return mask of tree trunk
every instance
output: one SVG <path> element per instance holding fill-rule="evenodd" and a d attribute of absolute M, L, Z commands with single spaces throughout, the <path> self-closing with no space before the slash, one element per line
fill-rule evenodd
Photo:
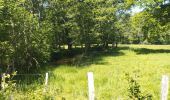
<path fill-rule="evenodd" d="M 89 43 L 86 43 L 85 46 L 85 52 L 91 47 Z"/>
<path fill-rule="evenodd" d="M 104 48 L 108 48 L 109 47 L 108 42 L 105 42 L 104 44 Z"/>
<path fill-rule="evenodd" d="M 112 48 L 116 47 L 115 46 L 115 43 L 113 41 L 112 43 Z"/>
<path fill-rule="evenodd" d="M 59 43 L 58 48 L 61 49 L 61 45 Z"/>
<path fill-rule="evenodd" d="M 115 45 L 116 49 L 118 46 L 118 42 L 116 42 L 116 47 Z"/>
<path fill-rule="evenodd" d="M 83 44 L 81 44 L 81 48 L 83 49 Z"/>
<path fill-rule="evenodd" d="M 118 46 L 118 42 L 112 42 L 112 48 L 117 48 Z"/>
<path fill-rule="evenodd" d="M 77 45 L 74 46 L 76 50 L 77 46 Z"/>
<path fill-rule="evenodd" d="M 72 44 L 70 43 L 66 44 L 68 45 L 68 50 L 71 51 L 72 49 Z"/>
<path fill-rule="evenodd" d="M 99 44 L 99 43 L 97 43 L 97 47 L 101 46 Z"/>
<path fill-rule="evenodd" d="M 86 43 L 88 44 L 85 44 L 85 48 L 88 48 L 86 49 L 90 48 L 90 44 Z"/>

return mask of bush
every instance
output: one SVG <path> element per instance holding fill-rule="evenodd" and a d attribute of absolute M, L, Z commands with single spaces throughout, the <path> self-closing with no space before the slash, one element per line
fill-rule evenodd
<path fill-rule="evenodd" d="M 2 77 L 1 85 L 0 96 L 0 100 L 5 100 L 9 98 L 15 90 L 15 85 L 16 87 L 15 81 L 11 80 L 13 77 L 14 75 L 15 77 L 16 72 L 15 72 L 11 75 L 7 74 L 3 74 Z"/>
<path fill-rule="evenodd" d="M 128 95 L 130 99 L 135 100 L 152 100 L 152 95 L 150 94 L 145 94 L 141 92 L 141 87 L 139 83 L 138 84 L 137 79 L 132 77 L 128 74 L 126 74 L 126 79 L 127 79 L 129 84 L 128 91 L 129 94 Z"/>

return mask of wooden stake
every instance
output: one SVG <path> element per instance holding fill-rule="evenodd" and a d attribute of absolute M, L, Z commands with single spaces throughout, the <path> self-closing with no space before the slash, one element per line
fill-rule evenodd
<path fill-rule="evenodd" d="M 161 100 L 168 100 L 168 95 L 169 81 L 169 77 L 167 75 L 163 75 L 162 77 L 161 88 Z"/>
<path fill-rule="evenodd" d="M 89 100 L 94 100 L 95 96 L 94 87 L 94 83 L 93 72 L 89 72 L 87 73 L 88 79 L 88 88 L 89 96 Z"/>
<path fill-rule="evenodd" d="M 5 88 L 5 73 L 3 73 L 1 77 L 2 78 L 1 83 L 1 87 L 3 91 Z"/>
<path fill-rule="evenodd" d="M 44 92 L 48 91 L 47 90 L 48 82 L 48 73 L 46 73 L 45 80 L 45 87 Z"/>
<path fill-rule="evenodd" d="M 10 100 L 14 100 L 14 98 L 12 94 L 9 99 Z"/>

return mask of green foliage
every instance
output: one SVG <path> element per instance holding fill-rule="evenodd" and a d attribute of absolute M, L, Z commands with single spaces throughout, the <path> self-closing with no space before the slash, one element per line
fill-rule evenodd
<path fill-rule="evenodd" d="M 50 49 L 49 50 L 50 44 L 50 36 L 51 36 L 49 32 L 48 26 L 43 26 L 49 21 L 43 21 L 39 22 L 38 17 L 36 17 L 34 13 L 28 10 L 26 7 L 32 8 L 29 1 L 19 1 L 15 2 L 11 1 L 3 1 L 5 2 L 1 5 L 4 6 L 0 9 L 2 17 L 1 15 L 0 17 L 1 19 L 3 24 L 1 26 L 2 31 L 0 35 L 2 35 L 2 37 L 0 40 L 0 44 L 2 44 L 1 49 L 2 50 L 1 55 L 1 59 L 2 59 L 1 63 L 4 67 L 9 65 L 14 67 L 18 70 L 24 69 L 21 67 L 25 67 L 28 71 L 31 67 L 35 67 L 40 65 L 44 63 L 49 59 Z"/>
<path fill-rule="evenodd" d="M 141 92 L 141 88 L 140 90 L 141 87 L 137 81 L 136 77 L 137 79 L 137 76 L 135 76 L 135 78 L 132 77 L 128 74 L 126 74 L 126 77 L 128 81 L 129 85 L 128 92 L 129 90 L 129 95 L 130 99 L 135 100 L 152 100 L 152 95 L 149 94 L 145 95 L 142 93 Z"/>
<path fill-rule="evenodd" d="M 3 66 L 10 63 L 14 52 L 14 48 L 8 43 L 10 42 L 5 41 L 7 42 L 0 42 L 0 53 L 1 51 L 0 56 L 0 64 Z"/>
<path fill-rule="evenodd" d="M 3 74 L 1 82 L 0 86 L 1 85 L 0 95 L 0 99 L 5 100 L 9 99 L 13 92 L 14 90 L 15 92 L 16 87 L 15 89 L 16 85 L 15 81 L 12 80 L 12 79 L 16 74 L 16 72 L 14 72 L 14 73 L 10 75 L 8 74 Z"/>
<path fill-rule="evenodd" d="M 85 51 L 90 48 L 94 44 L 102 44 L 103 47 L 107 48 L 109 44 L 117 47 L 117 43 L 132 43 L 155 44 L 168 44 L 170 36 L 169 35 L 169 30 L 170 26 L 169 21 L 169 2 L 166 3 L 162 0 L 146 0 L 142 1 L 134 0 L 108 0 L 110 1 L 102 0 L 49 0 L 51 1 L 43 0 L 23 0 L 19 1 L 11 0 L 0 0 L 0 41 L 1 49 L 0 56 L 1 60 L 0 65 L 5 67 L 8 66 L 12 66 L 19 70 L 32 69 L 36 69 L 40 66 L 47 63 L 52 53 L 61 49 L 61 45 L 67 45 L 70 56 L 74 44 L 75 45 L 85 45 Z M 142 6 L 143 11 L 132 15 L 130 10 L 136 6 Z"/>
<path fill-rule="evenodd" d="M 121 56 L 125 54 L 130 55 L 136 53 L 146 53 L 151 52 L 151 51 L 160 53 L 160 50 L 149 50 L 145 52 L 145 49 L 131 51 L 131 49 L 126 50 L 114 49 L 114 52 L 110 52 L 111 50 L 105 49 L 111 44 L 117 47 L 117 43 L 133 44 L 131 43 L 144 44 L 170 44 L 170 25 L 169 21 L 170 13 L 169 0 L 0 0 L 0 66 L 3 72 L 10 69 L 19 71 L 19 73 L 30 71 L 31 72 L 37 72 L 42 65 L 47 64 L 55 53 L 53 52 L 58 52 L 64 57 L 62 58 L 75 56 L 74 54 L 73 45 L 77 46 L 78 45 L 84 48 L 81 52 L 85 50 L 85 54 L 79 55 L 77 58 L 69 60 L 77 65 L 89 66 L 94 63 L 97 67 L 101 67 L 96 64 L 106 64 L 109 60 L 109 56 Z M 65 95 L 74 92 L 75 87 L 70 86 L 68 92 L 62 84 L 70 74 L 67 76 L 62 76 L 63 72 L 59 77 L 59 81 L 61 81 L 55 89 L 60 97 L 64 99 L 71 96 Z M 136 80 L 130 77 L 129 76 L 131 98 L 147 98 L 147 96 L 141 94 L 140 86 Z M 28 95 L 31 95 L 30 99 L 52 99 L 53 91 L 46 96 L 41 91 L 41 87 L 37 87 L 37 91 L 30 90 L 29 92 L 35 92 L 35 94 L 31 93 Z M 89 48 L 95 45 L 98 47 L 99 53 L 95 53 L 89 58 L 87 50 L 92 50 Z M 135 14 L 131 14 L 131 8 L 135 7 L 138 6 L 142 7 L 143 11 Z M 78 94 L 82 94 L 80 99 L 86 98 L 87 92 L 76 92 L 72 97 Z M 109 94 L 100 92 L 99 93 L 102 99 L 103 99 L 102 95 L 107 95 L 106 98 L 116 98 Z M 111 76 L 109 75 L 102 79 L 97 81 L 102 81 L 102 84 L 107 84 L 108 80 L 106 79 Z M 62 55 L 63 50 L 61 46 L 65 47 L 67 45 L 68 52 L 64 55 Z M 118 65 L 116 57 L 112 59 L 116 62 L 110 61 L 108 67 L 113 64 Z M 68 83 L 76 85 L 74 77 L 73 80 L 69 79 Z M 98 58 L 93 56 L 94 55 L 101 54 L 102 57 Z M 96 62 L 96 60 L 101 60 L 104 59 L 104 62 Z M 66 69 L 67 73 L 72 72 L 72 70 Z M 119 90 L 116 95 L 123 92 Z M 101 50 L 100 46 L 106 48 Z M 95 67 L 89 70 L 96 70 Z M 77 69 L 73 69 L 77 73 L 78 73 Z M 103 70 L 110 71 L 107 68 Z M 164 52 L 169 53 L 166 49 Z M 108 50 L 109 54 L 105 54 Z M 84 73 L 89 69 L 85 69 Z M 83 80 L 82 76 L 79 80 Z M 39 98 L 35 97 L 39 94 Z M 137 91 L 135 93 L 131 90 Z M 123 62 L 124 59 L 120 58 Z M 82 59 L 86 61 L 80 61 Z M 102 92 L 102 89 L 98 90 Z M 108 90 L 113 92 L 111 89 Z M 101 84 L 96 84 L 100 86 Z M 108 85 L 107 89 L 110 85 Z"/>
<path fill-rule="evenodd" d="M 169 18 L 168 20 L 169 12 L 169 4 L 170 2 L 166 0 L 144 0 L 142 1 L 136 1 L 136 6 L 139 6 L 143 8 L 144 10 L 136 14 L 131 16 L 130 22 L 131 26 L 131 32 L 132 34 L 128 35 L 133 38 L 134 43 L 154 44 L 167 44 L 169 43 L 169 32 L 168 34 L 169 28 Z M 168 38 L 166 38 L 167 36 Z"/>
<path fill-rule="evenodd" d="M 84 56 L 81 62 L 73 62 L 78 63 L 82 66 L 70 65 L 66 65 L 66 63 L 62 64 L 58 66 L 56 65 L 47 66 L 45 71 L 50 71 L 49 78 L 48 90 L 47 94 L 43 93 L 44 85 L 42 84 L 33 83 L 31 87 L 23 85 L 28 88 L 24 91 L 19 91 L 15 92 L 15 98 L 20 100 L 27 99 L 33 99 L 37 98 L 38 99 L 43 100 L 44 96 L 55 99 L 59 100 L 66 99 L 73 100 L 77 99 L 80 100 L 84 100 L 88 98 L 87 72 L 91 71 L 94 73 L 94 77 L 95 91 L 96 99 L 101 100 L 108 100 L 112 99 L 115 100 L 119 99 L 132 100 L 128 95 L 132 93 L 129 90 L 131 85 L 131 90 L 135 89 L 139 89 L 140 93 L 137 94 L 142 97 L 147 97 L 145 100 L 149 99 L 149 95 L 152 94 L 152 100 L 160 100 L 160 89 L 161 75 L 167 73 L 169 76 L 170 66 L 169 58 L 170 54 L 170 45 L 121 45 L 116 49 L 111 49 L 107 52 L 97 51 L 89 52 L 89 55 Z M 126 79 L 125 73 L 129 73 L 129 80 Z M 80 57 L 76 57 L 72 59 L 80 59 Z M 133 80 L 131 83 L 128 81 Z M 138 88 L 136 87 L 141 86 Z M 62 60 L 65 61 L 65 59 Z"/>

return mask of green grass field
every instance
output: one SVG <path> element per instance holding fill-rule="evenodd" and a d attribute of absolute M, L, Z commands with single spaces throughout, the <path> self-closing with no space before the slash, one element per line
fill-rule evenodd
<path fill-rule="evenodd" d="M 116 49 L 111 49 L 103 51 L 93 51 L 86 55 L 78 55 L 73 58 L 68 58 L 73 63 L 68 65 L 64 63 L 60 63 L 60 65 L 51 65 L 46 68 L 46 71 L 49 71 L 49 85 L 47 94 L 45 99 L 66 100 L 86 100 L 88 99 L 87 76 L 87 72 L 94 72 L 95 91 L 96 99 L 99 100 L 128 100 L 128 92 L 129 84 L 126 78 L 125 74 L 128 74 L 133 77 L 136 77 L 137 81 L 140 85 L 141 92 L 145 94 L 151 94 L 154 100 L 160 100 L 160 84 L 162 75 L 165 74 L 170 75 L 170 45 L 121 45 Z M 41 95 L 46 94 L 42 92 L 43 90 L 43 86 L 37 85 L 24 92 L 19 92 L 19 91 L 14 94 L 17 97 L 22 99 L 27 98 L 39 100 L 38 99 L 42 100 Z M 169 98 L 170 100 L 170 95 Z"/>

